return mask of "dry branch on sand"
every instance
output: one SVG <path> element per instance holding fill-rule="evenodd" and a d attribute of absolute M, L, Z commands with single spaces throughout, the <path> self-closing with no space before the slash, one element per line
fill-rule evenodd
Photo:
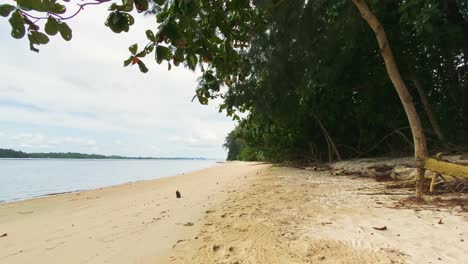
<path fill-rule="evenodd" d="M 385 160 L 375 159 L 366 159 L 335 163 L 332 167 L 332 174 L 337 175 L 367 177 L 380 181 L 390 181 L 385 186 L 390 189 L 407 188 L 414 188 L 416 181 L 416 169 L 408 157 L 401 159 L 389 159 Z M 450 192 L 455 193 L 463 193 L 468 192 L 468 167 L 462 162 L 457 161 L 462 156 L 454 156 L 443 159 L 439 154 L 438 159 L 429 158 L 426 164 L 426 170 L 424 180 L 422 181 L 423 191 L 434 193 L 446 193 Z M 440 181 L 436 181 L 440 178 Z"/>

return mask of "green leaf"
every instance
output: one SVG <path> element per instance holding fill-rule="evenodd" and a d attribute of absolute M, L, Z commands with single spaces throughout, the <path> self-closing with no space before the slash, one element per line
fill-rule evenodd
<path fill-rule="evenodd" d="M 8 17 L 9 16 L 11 12 L 15 10 L 15 6 L 14 6 L 7 4 L 2 4 L 4 5 L 0 5 L 0 16 L 4 17 Z"/>
<path fill-rule="evenodd" d="M 171 20 L 168 21 L 160 25 L 161 29 L 160 31 L 163 35 L 171 40 L 175 45 L 183 47 L 186 42 L 186 41 L 178 24 Z M 160 33 L 156 34 L 159 35 L 159 34 Z"/>
<path fill-rule="evenodd" d="M 165 4 L 166 0 L 154 0 L 154 2 L 155 2 L 159 5 L 161 6 Z"/>
<path fill-rule="evenodd" d="M 30 48 L 32 51 L 39 52 L 39 50 L 33 45 L 37 45 L 46 44 L 49 42 L 49 39 L 47 35 L 38 31 L 30 31 L 28 35 L 28 37 L 30 44 Z"/>
<path fill-rule="evenodd" d="M 204 96 L 202 91 L 200 90 L 202 89 L 197 89 L 197 93 L 196 91 L 197 95 L 196 96 L 199 101 L 202 105 L 207 105 L 208 103 L 208 98 L 207 98 Z"/>
<path fill-rule="evenodd" d="M 196 55 L 192 54 L 190 54 L 187 59 L 187 64 L 189 68 L 189 69 L 194 70 L 195 70 L 197 63 L 198 60 L 197 59 Z"/>
<path fill-rule="evenodd" d="M 170 49 L 164 46 L 162 46 L 158 45 L 156 48 L 156 60 L 159 65 L 163 60 L 170 60 L 172 57 L 172 53 Z"/>
<path fill-rule="evenodd" d="M 199 6 L 199 1 L 191 0 L 182 0 L 184 1 L 180 1 L 179 5 L 180 9 L 183 13 L 183 14 L 187 16 L 191 16 L 195 14 Z"/>
<path fill-rule="evenodd" d="M 47 35 L 38 31 L 31 31 L 28 35 L 28 37 L 31 43 L 36 44 L 47 44 L 49 41 L 49 39 Z"/>
<path fill-rule="evenodd" d="M 130 12 L 133 10 L 133 6 L 134 0 L 123 0 L 122 3 L 122 5 L 119 5 L 115 3 L 111 4 L 111 5 L 108 10 L 111 11 L 115 11 Z"/>
<path fill-rule="evenodd" d="M 39 52 L 39 49 L 35 48 L 33 43 L 30 42 L 30 50 L 35 52 Z"/>
<path fill-rule="evenodd" d="M 65 23 L 64 24 L 63 22 L 59 24 L 59 29 L 58 29 L 61 35 L 64 40 L 69 41 L 72 39 L 72 31 L 70 27 Z"/>
<path fill-rule="evenodd" d="M 177 64 L 184 61 L 184 50 L 179 48 L 175 51 L 174 60 Z"/>
<path fill-rule="evenodd" d="M 151 30 L 147 30 L 146 33 L 146 35 L 148 39 L 149 40 L 154 42 L 156 39 L 154 34 Z"/>
<path fill-rule="evenodd" d="M 105 25 L 109 27 L 112 31 L 116 33 L 127 32 L 129 31 L 129 27 L 134 24 L 134 18 L 130 15 L 126 13 L 122 13 L 118 11 L 113 11 L 115 12 L 111 12 L 106 20 Z"/>
<path fill-rule="evenodd" d="M 136 9 L 137 9 L 137 12 L 142 13 L 140 12 L 147 11 L 149 7 L 149 3 L 148 0 L 134 0 Z"/>
<path fill-rule="evenodd" d="M 124 62 L 124 67 L 125 67 L 131 64 L 133 60 L 133 56 L 131 56 L 126 60 Z"/>
<path fill-rule="evenodd" d="M 43 1 L 33 0 L 17 0 L 17 5 L 22 9 L 27 11 L 32 10 L 41 11 L 46 11 Z"/>
<path fill-rule="evenodd" d="M 54 0 L 50 0 L 52 1 L 47 3 L 49 4 L 46 5 L 46 10 L 52 13 L 59 14 L 64 14 L 66 11 L 66 7 L 64 5 L 57 3 L 53 3 Z"/>
<path fill-rule="evenodd" d="M 145 48 L 146 53 L 148 54 L 152 52 L 153 52 L 155 44 L 153 43 L 150 44 L 145 47 Z"/>
<path fill-rule="evenodd" d="M 61 25 L 59 23 L 54 17 L 50 16 L 49 16 L 45 25 L 45 31 L 48 35 L 52 35 L 52 36 L 57 34 Z"/>
<path fill-rule="evenodd" d="M 134 55 L 135 55 L 138 49 L 138 45 L 136 44 L 134 44 L 129 47 L 129 51 Z"/>
<path fill-rule="evenodd" d="M 135 57 L 144 57 L 148 54 L 147 53 L 146 49 L 144 49 L 135 55 L 137 56 Z"/>
<path fill-rule="evenodd" d="M 26 32 L 25 27 L 25 21 L 21 14 L 20 14 L 19 10 L 17 10 L 13 12 L 9 20 L 9 22 L 12 28 L 11 36 L 15 38 L 18 39 L 23 38 Z"/>
<path fill-rule="evenodd" d="M 146 73 L 148 72 L 148 69 L 144 63 L 140 60 L 139 59 L 138 64 L 139 68 L 141 72 Z"/>

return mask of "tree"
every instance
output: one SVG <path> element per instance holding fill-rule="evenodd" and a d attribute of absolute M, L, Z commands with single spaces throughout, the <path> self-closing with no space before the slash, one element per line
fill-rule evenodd
<path fill-rule="evenodd" d="M 437 99 L 435 110 L 445 124 L 444 129 L 460 130 L 466 115 L 466 79 L 459 61 L 466 62 L 465 41 L 456 37 L 466 28 L 462 11 L 467 9 L 466 5 L 453 0 L 447 0 L 445 5 L 440 5 L 435 1 L 386 1 L 342 0 L 338 1 L 266 0 L 197 1 L 193 0 L 122 0 L 119 4 L 109 0 L 99 0 L 81 4 L 77 12 L 65 17 L 67 5 L 58 3 L 67 1 L 44 0 L 40 1 L 18 0 L 16 5 L 0 5 L 0 15 L 10 17 L 13 37 L 20 38 L 24 36 L 28 25 L 28 38 L 33 50 L 38 51 L 34 45 L 48 43 L 48 37 L 59 32 L 71 38 L 71 31 L 63 22 L 76 16 L 85 6 L 112 2 L 106 25 L 116 33 L 127 32 L 133 23 L 133 10 L 155 15 L 159 24 L 158 32 L 146 31 L 148 42 L 143 45 L 134 44 L 129 49 L 130 55 L 123 65 L 137 64 L 142 72 L 148 71 L 144 62 L 149 54 L 154 54 L 157 63 L 167 63 L 169 68 L 182 64 L 192 70 L 198 67 L 203 71 L 195 95 L 203 105 L 213 98 L 220 96 L 225 100 L 220 109 L 237 119 L 236 111 L 249 111 L 249 117 L 241 122 L 241 135 L 251 148 L 256 141 L 263 156 L 273 158 L 281 152 L 280 147 L 286 148 L 291 157 L 305 156 L 311 154 L 322 160 L 321 153 L 328 152 L 329 159 L 342 156 L 349 157 L 350 153 L 367 154 L 382 153 L 379 138 L 388 139 L 391 134 L 407 139 L 402 130 L 407 121 L 401 116 L 397 99 L 389 89 L 375 89 L 393 84 L 402 104 L 411 128 L 419 176 L 416 197 L 420 197 L 421 180 L 424 175 L 423 163 L 427 155 L 424 125 L 417 112 L 422 102 L 412 100 L 410 87 L 406 85 L 403 76 L 419 75 L 432 80 L 435 86 L 429 88 L 428 98 Z M 378 45 L 361 26 L 361 22 L 350 8 L 353 3 L 374 32 Z M 379 20 L 398 26 L 385 32 Z M 435 36 L 427 37 L 423 34 L 431 31 L 439 27 Z M 403 67 L 398 68 L 395 61 L 404 61 Z M 45 32 L 38 25 L 45 20 Z M 381 67 L 380 54 L 384 60 L 385 68 Z M 388 104 L 387 109 L 379 108 L 382 103 Z M 364 151 L 362 145 L 371 149 Z M 440 32 L 450 32 L 455 32 L 444 35 Z M 387 149 L 392 149 L 392 144 L 388 144 Z M 36 17 L 37 12 L 45 15 Z M 392 49 L 388 40 L 392 40 Z"/>
<path fill-rule="evenodd" d="M 426 139 L 422 125 L 408 89 L 400 73 L 398 68 L 384 29 L 380 22 L 369 8 L 365 0 L 353 0 L 354 3 L 359 10 L 361 14 L 375 33 L 388 74 L 399 96 L 405 110 L 413 135 L 414 149 L 414 153 L 416 161 L 417 170 L 416 199 L 420 200 L 422 196 L 422 192 L 424 176 L 425 174 L 424 163 L 428 155 Z"/>

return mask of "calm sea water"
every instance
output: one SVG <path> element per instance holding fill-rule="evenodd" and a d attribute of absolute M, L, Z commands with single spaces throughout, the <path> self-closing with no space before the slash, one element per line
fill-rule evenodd
<path fill-rule="evenodd" d="M 216 160 L 84 160 L 62 159 L 54 159 L 32 160 L 24 159 L 22 160 L 0 160 L 0 202 L 5 202 L 30 198 L 49 194 L 91 189 L 125 183 L 158 178 L 167 176 L 171 176 L 216 165 Z"/>

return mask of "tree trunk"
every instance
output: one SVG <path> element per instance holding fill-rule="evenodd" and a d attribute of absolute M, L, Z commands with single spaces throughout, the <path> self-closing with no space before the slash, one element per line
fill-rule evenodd
<path fill-rule="evenodd" d="M 325 127 L 323 125 L 321 121 L 316 116 L 316 120 L 317 120 L 321 130 L 327 142 L 328 147 L 329 151 L 329 161 L 332 162 L 332 156 L 331 151 L 332 149 L 338 159 L 338 161 L 342 161 L 341 156 L 337 148 L 329 134 Z"/>
<path fill-rule="evenodd" d="M 425 171 L 424 166 L 424 162 L 427 157 L 427 150 L 426 139 L 422 127 L 421 122 L 412 100 L 411 96 L 407 87 L 403 80 L 396 63 L 385 32 L 380 22 L 369 8 L 365 0 L 352 0 L 364 19 L 372 29 L 376 37 L 379 44 L 381 54 L 384 60 L 387 72 L 397 92 L 402 103 L 410 125 L 413 137 L 415 157 L 417 167 L 416 192 L 416 199 L 419 200 L 422 198 L 422 187 Z"/>
<path fill-rule="evenodd" d="M 416 76 L 411 76 L 410 78 L 414 84 L 420 97 L 422 103 L 427 116 L 431 125 L 439 140 L 443 142 L 445 141 L 445 139 L 442 132 L 438 122 L 435 116 L 431 106 L 419 80 Z"/>

